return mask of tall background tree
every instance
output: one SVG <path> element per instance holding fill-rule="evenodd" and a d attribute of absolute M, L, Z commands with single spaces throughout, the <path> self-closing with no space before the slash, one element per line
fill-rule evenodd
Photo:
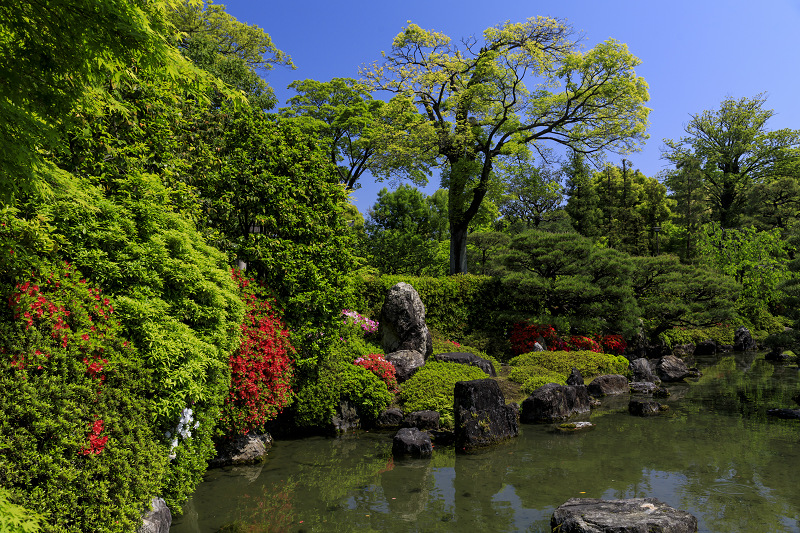
<path fill-rule="evenodd" d="M 726 98 L 717 110 L 691 115 L 691 119 L 685 128 L 686 136 L 677 140 L 665 139 L 664 157 L 678 167 L 687 168 L 686 172 L 696 172 L 699 167 L 712 221 L 719 222 L 723 228 L 737 227 L 746 204 L 747 194 L 752 186 L 767 180 L 800 156 L 800 131 L 788 129 L 769 131 L 766 124 L 774 114 L 774 110 L 764 109 L 766 97 L 763 93 L 751 98 Z M 688 163 L 690 156 L 698 163 Z"/>
<path fill-rule="evenodd" d="M 529 147 L 541 154 L 542 143 L 553 142 L 590 154 L 606 150 L 631 151 L 644 139 L 649 111 L 644 104 L 649 98 L 646 84 L 633 70 L 639 62 L 624 45 L 613 40 L 606 41 L 585 52 L 580 52 L 571 27 L 561 20 L 539 17 L 520 23 L 506 23 L 485 30 L 482 43 L 472 36 L 455 45 L 448 36 L 410 24 L 396 36 L 384 62 L 362 72 L 375 88 L 410 95 L 437 138 L 436 149 L 448 176 L 449 216 L 451 236 L 450 273 L 466 272 L 466 240 L 468 227 L 484 199 L 495 176 L 493 169 L 498 157 L 511 155 Z"/>

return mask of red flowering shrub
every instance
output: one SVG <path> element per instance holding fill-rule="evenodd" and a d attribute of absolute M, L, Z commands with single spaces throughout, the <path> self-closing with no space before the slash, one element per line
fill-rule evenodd
<path fill-rule="evenodd" d="M 566 344 L 557 334 L 554 327 L 550 325 L 529 324 L 524 322 L 514 324 L 511 334 L 511 347 L 513 355 L 518 355 L 530 352 L 535 350 L 535 344 L 540 337 L 544 340 L 549 350 L 563 350 L 567 348 Z"/>
<path fill-rule="evenodd" d="M 240 347 L 230 356 L 231 384 L 224 406 L 220 425 L 227 436 L 241 435 L 253 431 L 262 431 L 266 423 L 271 420 L 290 404 L 293 396 L 291 385 L 293 370 L 291 359 L 293 349 L 289 341 L 289 334 L 284 324 L 265 297 L 265 290 L 251 279 L 246 277 L 239 270 L 233 270 L 232 275 L 239 285 L 246 308 L 244 320 L 241 325 L 242 337 Z"/>
<path fill-rule="evenodd" d="M 395 394 L 399 392 L 398 383 L 396 377 L 396 370 L 393 364 L 389 362 L 380 354 L 370 354 L 366 356 L 357 358 L 353 363 L 366 369 L 373 373 L 385 383 L 389 391 Z"/>
<path fill-rule="evenodd" d="M 582 351 L 586 350 L 599 353 L 603 351 L 598 342 L 591 338 L 583 336 L 571 336 L 567 341 L 567 346 L 564 351 Z"/>
<path fill-rule="evenodd" d="M 627 347 L 627 344 L 624 338 L 620 335 L 606 335 L 604 336 L 598 336 L 598 340 L 602 347 L 604 353 L 612 353 L 618 355 L 622 355 L 625 351 Z"/>

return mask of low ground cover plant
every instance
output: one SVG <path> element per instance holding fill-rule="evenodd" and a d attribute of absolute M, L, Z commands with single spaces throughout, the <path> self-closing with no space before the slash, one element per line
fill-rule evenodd
<path fill-rule="evenodd" d="M 512 369 L 508 376 L 510 380 L 522 385 L 523 392 L 530 394 L 539 387 L 548 383 L 566 384 L 566 379 L 571 372 L 572 368 L 577 368 L 584 378 L 605 374 L 619 374 L 629 376 L 629 362 L 625 357 L 585 350 L 581 351 L 542 351 L 530 352 L 513 358 L 510 362 Z"/>

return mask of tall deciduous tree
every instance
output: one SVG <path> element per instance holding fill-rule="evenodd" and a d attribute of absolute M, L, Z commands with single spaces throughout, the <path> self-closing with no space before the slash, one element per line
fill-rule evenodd
<path fill-rule="evenodd" d="M 590 154 L 605 150 L 633 150 L 644 137 L 649 110 L 644 105 L 649 98 L 646 84 L 633 70 L 639 62 L 624 45 L 613 40 L 606 41 L 585 52 L 580 52 L 571 28 L 563 21 L 538 16 L 518 24 L 509 22 L 484 30 L 483 44 L 473 37 L 455 45 L 448 36 L 410 24 L 396 36 L 383 64 L 377 64 L 363 73 L 376 88 L 413 96 L 419 110 L 436 136 L 438 154 L 449 172 L 449 214 L 451 233 L 450 273 L 466 272 L 466 240 L 469 223 L 476 214 L 488 191 L 495 161 L 499 156 L 513 154 L 530 146 L 541 154 L 542 142 L 551 141 Z"/>
<path fill-rule="evenodd" d="M 331 161 L 336 165 L 341 182 L 349 191 L 360 187 L 359 180 L 366 171 L 380 181 L 386 178 L 410 178 L 413 183 L 420 185 L 426 184 L 433 158 L 428 155 L 417 131 L 420 121 L 410 100 L 403 97 L 397 97 L 388 102 L 372 98 L 370 87 L 348 78 L 335 78 L 326 83 L 308 79 L 294 82 L 288 86 L 299 93 L 288 101 L 291 107 L 281 110 L 285 116 L 308 117 L 319 122 L 319 128 L 323 138 L 327 143 Z"/>
<path fill-rule="evenodd" d="M 800 130 L 784 129 L 769 131 L 766 125 L 775 111 L 762 108 L 767 98 L 763 93 L 751 98 L 725 98 L 718 110 L 691 115 L 691 119 L 685 128 L 686 136 L 678 140 L 665 139 L 665 158 L 677 165 L 686 162 L 690 156 L 695 158 L 702 169 L 704 186 L 712 211 L 712 220 L 720 223 L 723 228 L 737 227 L 747 192 L 753 184 L 774 173 L 776 168 L 799 157 Z"/>
<path fill-rule="evenodd" d="M 538 228 L 544 222 L 550 221 L 561 204 L 564 196 L 564 188 L 561 182 L 561 175 L 558 171 L 543 165 L 534 165 L 529 154 L 519 153 L 505 161 L 498 161 L 499 172 L 503 177 L 506 184 L 506 194 L 500 205 L 500 210 L 505 218 L 512 222 L 522 222 L 529 228 Z"/>

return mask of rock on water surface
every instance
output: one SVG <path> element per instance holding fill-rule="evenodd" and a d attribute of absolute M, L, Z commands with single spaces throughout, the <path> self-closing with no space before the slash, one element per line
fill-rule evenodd
<path fill-rule="evenodd" d="M 655 498 L 638 498 L 618 500 L 606 500 L 583 498 L 572 498 L 556 509 L 551 519 L 551 529 L 560 533 L 649 533 L 653 532 L 664 533 L 695 533 L 697 529 L 697 519 L 688 512 L 675 509 Z"/>
<path fill-rule="evenodd" d="M 734 342 L 733 349 L 740 352 L 747 351 L 753 351 L 757 350 L 757 345 L 750 332 L 745 326 L 740 326 L 735 330 L 734 337 Z"/>
<path fill-rule="evenodd" d="M 566 386 L 550 383 L 535 390 L 521 405 L 521 422 L 550 422 L 566 419 L 576 414 L 589 413 L 591 408 L 588 390 L 586 385 Z"/>
<path fill-rule="evenodd" d="M 396 433 L 393 440 L 392 452 L 393 456 L 399 456 L 410 455 L 416 457 L 428 457 L 432 455 L 432 443 L 429 435 L 415 428 L 403 428 Z"/>
<path fill-rule="evenodd" d="M 657 365 L 657 372 L 661 379 L 666 382 L 673 382 L 680 381 L 692 374 L 683 360 L 674 356 L 670 355 L 662 358 L 659 361 Z"/>
<path fill-rule="evenodd" d="M 209 461 L 209 466 L 213 468 L 235 465 L 245 465 L 257 463 L 263 461 L 272 445 L 273 439 L 269 433 L 259 434 L 250 433 L 217 445 L 217 456 Z"/>
<path fill-rule="evenodd" d="M 594 378 L 588 385 L 588 393 L 594 396 L 602 396 L 628 393 L 630 389 L 628 379 L 624 376 L 617 374 L 611 375 L 601 375 Z"/>
<path fill-rule="evenodd" d="M 440 421 L 440 412 L 429 410 L 425 410 L 423 411 L 417 411 L 407 414 L 401 423 L 401 427 L 414 428 L 421 430 L 438 430 Z"/>
<path fill-rule="evenodd" d="M 519 412 L 516 404 L 506 405 L 503 394 L 497 382 L 491 379 L 456 382 L 454 389 L 455 444 L 457 450 L 463 451 L 495 444 L 510 438 L 519 435 Z"/>

